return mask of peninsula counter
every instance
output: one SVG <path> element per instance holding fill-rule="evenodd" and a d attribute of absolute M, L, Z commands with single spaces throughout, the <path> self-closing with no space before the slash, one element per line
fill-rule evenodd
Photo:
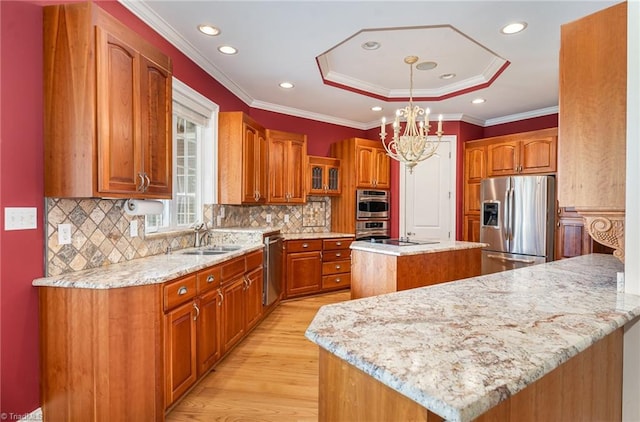
<path fill-rule="evenodd" d="M 306 336 L 320 347 L 320 377 L 319 420 L 392 420 L 444 420 L 452 421 L 489 420 L 621 420 L 623 326 L 640 316 L 640 296 L 616 292 L 616 273 L 623 270 L 623 265 L 614 256 L 594 254 L 448 283 L 323 306 L 306 331 Z"/>

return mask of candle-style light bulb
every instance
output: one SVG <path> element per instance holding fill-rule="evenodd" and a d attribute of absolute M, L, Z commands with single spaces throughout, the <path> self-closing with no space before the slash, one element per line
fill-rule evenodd
<path fill-rule="evenodd" d="M 438 120 L 438 132 L 442 132 L 442 121 L 443 117 L 442 114 L 440 114 Z"/>
<path fill-rule="evenodd" d="M 381 132 L 380 132 L 381 134 L 385 133 L 385 128 L 386 120 L 384 116 L 381 119 Z"/>

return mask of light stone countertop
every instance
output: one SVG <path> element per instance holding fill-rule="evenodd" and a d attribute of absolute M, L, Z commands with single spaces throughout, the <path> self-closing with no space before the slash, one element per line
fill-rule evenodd
<path fill-rule="evenodd" d="M 435 243 L 404 246 L 399 246 L 387 244 L 370 242 L 371 241 L 356 241 L 351 244 L 351 249 L 388 255 L 402 256 L 407 255 L 413 255 L 457 250 L 483 248 L 489 244 L 461 241 L 444 241 Z"/>
<path fill-rule="evenodd" d="M 283 233 L 284 239 L 287 240 L 295 240 L 316 239 L 339 238 L 343 238 L 354 237 L 354 234 L 343 233 L 331 232 L 326 232 L 322 233 Z"/>
<path fill-rule="evenodd" d="M 616 272 L 623 271 L 623 265 L 611 255 L 594 254 L 421 288 L 323 306 L 306 331 L 307 338 L 386 385 L 449 421 L 469 421 L 481 415 L 504 399 L 515 394 L 580 352 L 640 315 L 640 296 L 616 292 Z"/>
<path fill-rule="evenodd" d="M 152 284 L 162 283 L 229 260 L 253 251 L 263 249 L 263 244 L 243 245 L 237 250 L 221 255 L 188 255 L 183 253 L 198 248 L 181 249 L 168 254 L 157 255 L 105 266 L 98 268 L 68 273 L 56 276 L 40 278 L 33 281 L 32 286 L 47 287 L 82 288 L 93 289 L 107 289 L 129 287 Z"/>

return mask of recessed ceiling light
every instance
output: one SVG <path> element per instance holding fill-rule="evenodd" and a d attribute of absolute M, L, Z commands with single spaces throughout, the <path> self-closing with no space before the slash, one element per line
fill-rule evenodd
<path fill-rule="evenodd" d="M 483 98 L 477 98 L 470 101 L 474 104 L 481 104 L 485 102 L 486 100 Z"/>
<path fill-rule="evenodd" d="M 232 55 L 237 53 L 237 49 L 234 48 L 234 47 L 226 45 L 218 47 L 218 49 L 221 53 L 229 55 Z"/>
<path fill-rule="evenodd" d="M 380 43 L 376 41 L 369 41 L 362 44 L 361 47 L 366 50 L 375 50 L 379 48 L 380 48 Z"/>
<path fill-rule="evenodd" d="M 446 80 L 454 78 L 457 75 L 454 73 L 447 73 L 440 75 L 440 79 L 442 79 Z"/>
<path fill-rule="evenodd" d="M 374 111 L 379 112 L 377 111 L 382 111 L 382 107 L 380 106 L 374 106 L 370 108 L 372 109 L 370 110 Z"/>
<path fill-rule="evenodd" d="M 207 24 L 200 24 L 202 25 L 198 25 L 198 30 L 203 33 L 210 36 L 215 36 L 220 34 L 221 33 L 220 29 L 214 26 Z"/>
<path fill-rule="evenodd" d="M 435 68 L 436 66 L 437 68 L 437 63 L 432 61 L 426 61 L 428 62 L 423 62 L 419 63 L 416 65 L 416 69 L 421 70 L 430 70 Z"/>
<path fill-rule="evenodd" d="M 294 84 L 290 82 L 281 82 L 279 85 L 281 88 L 290 89 L 294 87 Z"/>
<path fill-rule="evenodd" d="M 518 33 L 522 31 L 527 27 L 527 23 L 525 22 L 519 22 L 515 23 L 512 23 L 505 26 L 500 31 L 504 34 L 513 34 Z"/>

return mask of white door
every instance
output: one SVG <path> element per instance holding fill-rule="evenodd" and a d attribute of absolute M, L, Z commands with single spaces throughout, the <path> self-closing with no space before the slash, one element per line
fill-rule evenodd
<path fill-rule="evenodd" d="M 436 154 L 415 166 L 411 175 L 403 164 L 400 165 L 400 235 L 416 239 L 430 239 L 442 241 L 455 239 L 455 191 L 456 169 L 456 136 L 443 136 Z"/>

